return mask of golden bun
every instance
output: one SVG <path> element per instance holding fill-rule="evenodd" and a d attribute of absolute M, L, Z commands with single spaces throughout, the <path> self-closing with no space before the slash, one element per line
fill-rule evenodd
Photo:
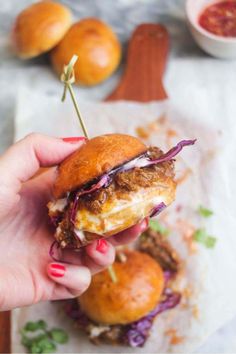
<path fill-rule="evenodd" d="M 93 276 L 91 284 L 88 289 L 78 300 L 82 309 L 90 319 L 98 323 L 111 325 L 116 324 L 127 324 L 138 320 L 152 311 L 159 301 L 164 287 L 164 277 L 163 272 L 158 263 L 147 254 L 132 250 L 124 252 L 127 258 L 125 263 L 116 261 L 113 265 L 117 278 L 117 282 L 113 283 L 107 270 Z"/>
<path fill-rule="evenodd" d="M 60 198 L 66 195 L 66 193 L 82 187 L 82 186 L 118 166 L 138 156 L 147 151 L 147 147 L 137 138 L 128 135 L 118 134 L 109 134 L 98 136 L 89 140 L 78 150 L 61 163 L 58 170 L 58 174 L 54 186 L 54 194 L 55 198 Z"/>
<path fill-rule="evenodd" d="M 116 69 L 120 61 L 121 55 L 121 46 L 117 37 L 110 27 L 100 20 L 93 18 L 86 18 L 74 24 L 67 33 L 61 42 L 55 47 L 51 53 L 51 61 L 54 68 L 58 75 L 61 75 L 64 65 L 69 63 L 70 60 L 74 54 L 78 55 L 78 60 L 74 67 L 75 79 L 78 83 L 89 86 L 99 84 L 110 76 Z"/>
<path fill-rule="evenodd" d="M 12 42 L 15 53 L 22 59 L 32 58 L 50 50 L 61 40 L 71 25 L 72 21 L 72 16 L 70 10 L 66 7 L 56 2 L 46 0 L 38 2 L 31 5 L 22 11 L 17 17 L 13 26 L 12 33 Z"/>

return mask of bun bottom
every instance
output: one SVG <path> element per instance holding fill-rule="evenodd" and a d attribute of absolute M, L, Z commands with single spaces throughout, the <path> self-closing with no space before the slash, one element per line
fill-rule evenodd
<path fill-rule="evenodd" d="M 151 214 L 153 208 L 163 202 L 167 207 L 174 200 L 175 196 L 175 183 L 171 179 L 167 184 L 145 188 L 141 188 L 136 192 L 127 192 L 126 198 L 122 199 L 116 199 L 111 202 L 108 201 L 104 204 L 102 212 L 98 214 L 94 214 L 87 209 L 80 209 L 77 213 L 75 221 L 75 232 L 84 231 L 84 240 L 82 242 L 88 243 L 102 236 L 107 237 L 111 236 L 128 228 L 136 224 Z"/>

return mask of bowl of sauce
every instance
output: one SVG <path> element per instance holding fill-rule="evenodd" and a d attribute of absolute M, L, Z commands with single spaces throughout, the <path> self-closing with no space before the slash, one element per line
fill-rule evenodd
<path fill-rule="evenodd" d="M 186 0 L 186 14 L 190 30 L 197 44 L 207 53 L 216 57 L 232 59 L 236 58 L 236 0 L 220 0 L 216 1 L 208 0 Z"/>

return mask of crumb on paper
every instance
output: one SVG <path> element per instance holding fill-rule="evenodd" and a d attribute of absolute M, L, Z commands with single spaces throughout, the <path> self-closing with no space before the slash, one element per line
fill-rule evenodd
<path fill-rule="evenodd" d="M 216 157 L 218 152 L 217 153 L 217 149 L 208 149 L 208 151 L 207 149 L 203 155 L 202 154 L 201 163 L 203 164 L 207 164 Z"/>
<path fill-rule="evenodd" d="M 178 213 L 182 211 L 183 207 L 181 204 L 178 204 L 175 209 L 177 213 Z"/>
<path fill-rule="evenodd" d="M 139 138 L 144 139 L 148 139 L 150 136 L 150 132 L 145 128 L 140 126 L 136 128 L 136 133 Z"/>
<path fill-rule="evenodd" d="M 188 177 L 192 174 L 192 170 L 190 168 L 186 168 L 183 172 L 176 180 L 177 184 L 180 184 L 187 180 Z"/>
<path fill-rule="evenodd" d="M 190 306 L 190 302 L 193 297 L 193 290 L 189 284 L 188 286 L 183 289 L 182 292 L 182 297 L 181 308 L 184 309 L 189 309 L 189 306 L 190 308 L 191 309 L 192 309 L 192 305 L 191 308 Z"/>
<path fill-rule="evenodd" d="M 178 135 L 177 131 L 173 129 L 168 129 L 166 133 L 166 145 L 170 148 L 171 148 L 173 144 L 172 142 L 172 138 L 177 137 Z"/>
<path fill-rule="evenodd" d="M 197 250 L 197 246 L 193 238 L 194 233 L 196 230 L 196 229 L 189 221 L 182 219 L 178 218 L 176 222 L 176 227 L 181 234 L 182 236 L 182 238 L 185 243 L 190 254 L 195 253 Z"/>
<path fill-rule="evenodd" d="M 184 297 L 188 299 L 190 299 L 192 297 L 193 291 L 191 287 L 189 286 L 187 287 L 185 287 L 182 291 L 183 298 Z"/>
<path fill-rule="evenodd" d="M 167 120 L 167 118 L 165 114 L 162 114 L 161 116 L 157 118 L 156 122 L 161 125 L 162 125 L 166 124 Z"/>
<path fill-rule="evenodd" d="M 193 316 L 195 319 L 199 319 L 199 307 L 197 305 L 193 305 L 192 308 L 192 312 Z"/>
<path fill-rule="evenodd" d="M 160 127 L 157 121 L 153 121 L 155 122 L 152 122 L 148 124 L 148 128 L 151 132 L 156 131 L 157 133 L 160 129 Z"/>
<path fill-rule="evenodd" d="M 148 140 L 154 132 L 156 133 L 160 131 L 160 129 L 167 121 L 166 117 L 165 115 L 161 115 L 160 117 L 155 120 L 144 126 L 137 126 L 135 130 L 137 135 L 140 139 Z M 173 136 L 173 134 L 177 134 L 173 129 L 169 129 L 166 134 L 168 135 L 166 136 Z"/>
<path fill-rule="evenodd" d="M 164 334 L 168 336 L 169 338 L 170 336 L 170 344 L 175 345 L 181 344 L 186 339 L 182 336 L 180 336 L 177 334 L 177 330 L 173 328 L 174 329 L 170 329 L 164 332 Z"/>

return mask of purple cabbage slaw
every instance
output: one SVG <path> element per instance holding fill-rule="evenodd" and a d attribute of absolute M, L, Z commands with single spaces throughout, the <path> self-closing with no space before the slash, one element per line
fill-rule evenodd
<path fill-rule="evenodd" d="M 166 204 L 163 202 L 161 202 L 161 203 L 154 207 L 151 212 L 149 216 L 151 217 L 149 218 L 151 218 L 157 215 L 163 211 L 166 207 Z"/>
<path fill-rule="evenodd" d="M 141 168 L 168 161 L 172 160 L 185 146 L 193 145 L 196 141 L 196 139 L 192 140 L 183 140 L 178 143 L 166 153 L 160 156 L 159 158 L 151 160 L 147 154 L 142 155 L 136 159 L 132 160 L 125 164 L 114 169 L 108 173 L 103 175 L 98 182 L 93 184 L 90 188 L 86 189 L 82 189 L 78 191 L 75 195 L 71 212 L 70 217 L 71 222 L 74 223 L 77 209 L 78 205 L 79 198 L 84 195 L 89 194 L 103 187 L 108 186 L 111 181 L 111 177 L 115 174 L 119 172 L 126 171 L 131 169 L 137 167 Z M 160 203 L 151 214 L 151 217 L 160 213 L 165 207 L 164 203 Z"/>
<path fill-rule="evenodd" d="M 125 341 L 132 347 L 142 347 L 145 343 L 150 333 L 151 328 L 154 320 L 157 315 L 169 309 L 176 307 L 179 303 L 181 299 L 180 293 L 174 292 L 167 288 L 163 294 L 165 298 L 153 309 L 148 315 L 133 323 L 127 326 L 125 334 Z"/>

